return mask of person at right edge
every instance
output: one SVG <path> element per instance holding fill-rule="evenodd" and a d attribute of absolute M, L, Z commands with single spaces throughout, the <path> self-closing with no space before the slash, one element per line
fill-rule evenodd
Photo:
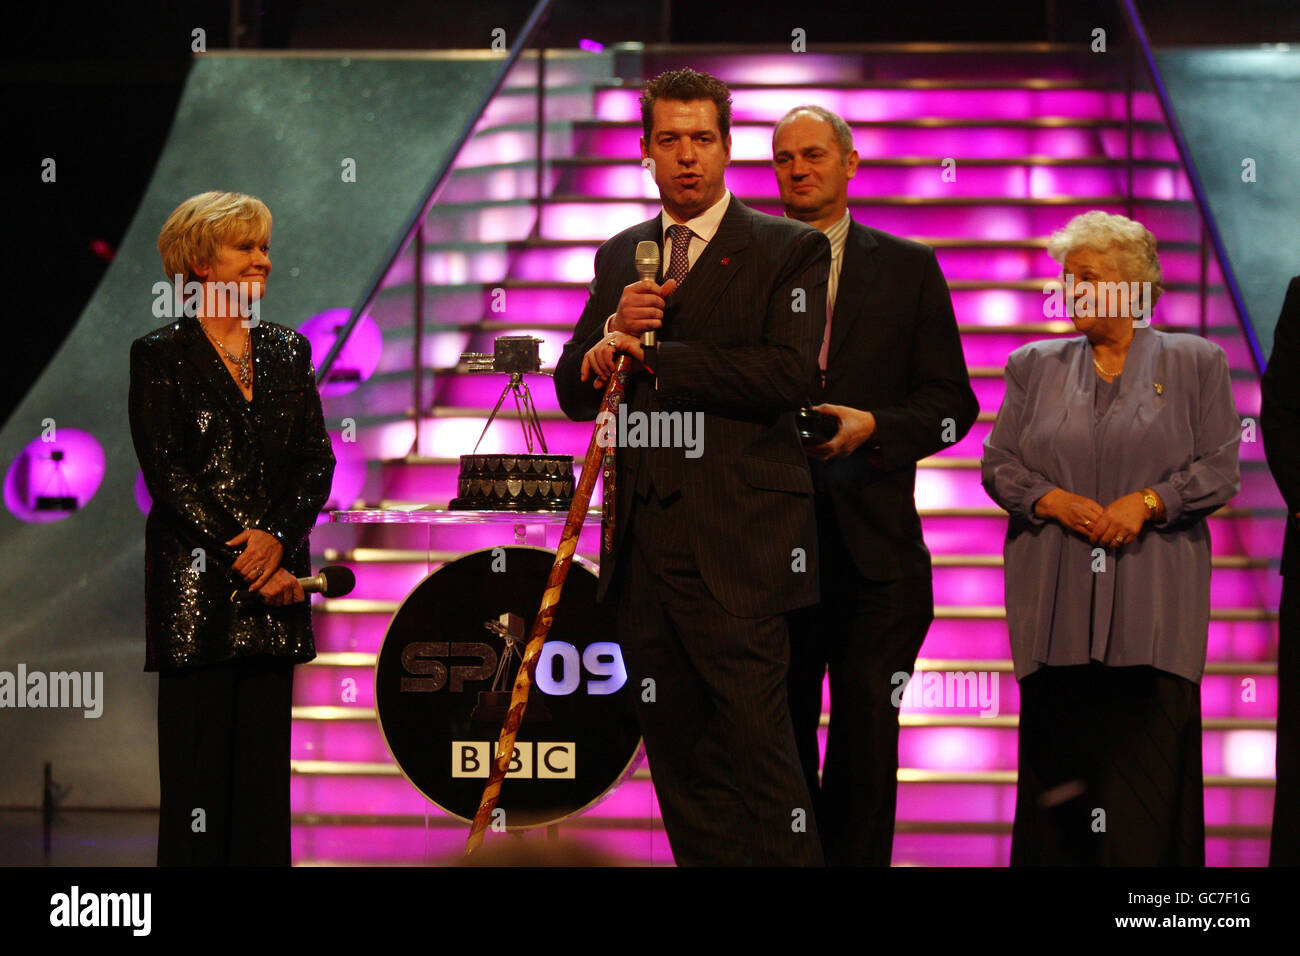
<path fill-rule="evenodd" d="M 910 674 L 933 617 L 931 565 L 914 499 L 916 462 L 965 437 L 978 414 L 947 286 L 932 248 L 854 222 L 847 209 L 847 185 L 859 165 L 850 128 L 835 114 L 816 106 L 800 106 L 787 113 L 773 129 L 774 166 L 786 215 L 821 229 L 831 241 L 832 260 L 819 374 L 811 389 L 816 408 L 839 419 L 838 431 L 828 443 L 807 446 L 815 489 L 821 576 L 820 604 L 790 614 L 791 658 L 788 688 L 800 759 L 811 792 L 827 865 L 890 865 L 894 832 L 899 731 L 895 674 Z M 831 716 L 823 775 L 818 783 L 818 736 L 824 675 L 830 672 Z"/>
<path fill-rule="evenodd" d="M 1263 378 L 1260 426 L 1267 462 L 1288 509 L 1281 565 L 1283 584 L 1279 612 L 1278 645 L 1278 700 L 1276 734 L 1276 786 L 1270 856 L 1270 866 L 1300 866 L 1300 275 L 1291 279 L 1274 334 L 1273 349 Z"/>

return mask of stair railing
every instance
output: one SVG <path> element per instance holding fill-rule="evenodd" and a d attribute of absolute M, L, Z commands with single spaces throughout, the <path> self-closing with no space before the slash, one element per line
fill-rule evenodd
<path fill-rule="evenodd" d="M 411 454 L 419 450 L 422 403 L 424 310 L 424 274 L 423 267 L 424 225 L 429 213 L 449 179 L 458 155 L 471 136 L 480 118 L 498 92 L 524 50 L 532 43 L 556 0 L 538 0 L 498 69 L 492 84 L 453 141 L 453 146 L 431 177 L 423 197 L 410 214 L 402 231 L 394 240 L 367 284 L 365 290 L 317 370 L 317 384 L 323 384 L 362 316 L 374 302 L 383 280 L 397 259 L 414 243 L 413 297 L 414 301 L 413 384 L 414 400 L 412 408 L 414 435 Z M 538 50 L 539 105 L 544 94 L 543 50 Z M 538 158 L 539 201 L 541 178 L 541 154 Z M 544 136 L 539 111 L 539 144 Z"/>
<path fill-rule="evenodd" d="M 1250 347 L 1258 372 L 1263 373 L 1266 361 L 1257 337 L 1249 321 L 1244 299 L 1216 223 L 1211 213 L 1206 191 L 1194 164 L 1186 138 L 1176 117 L 1168 90 L 1159 69 L 1142 20 L 1133 0 L 1117 0 L 1131 39 L 1131 56 L 1136 56 L 1145 67 L 1146 74 L 1175 144 L 1181 163 L 1190 183 L 1198 209 L 1201 223 L 1199 285 L 1198 289 L 1201 335 L 1207 332 L 1206 304 L 1209 252 L 1212 247 L 1241 328 Z M 1128 154 L 1128 189 L 1130 208 L 1133 196 L 1132 160 L 1132 121 L 1133 71 L 1129 69 L 1127 150 Z"/>

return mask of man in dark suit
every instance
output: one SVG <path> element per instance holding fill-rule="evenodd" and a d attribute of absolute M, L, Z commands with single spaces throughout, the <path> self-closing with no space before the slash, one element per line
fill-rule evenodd
<path fill-rule="evenodd" d="M 816 494 L 822 592 L 820 605 L 791 614 L 790 705 L 803 767 L 813 799 L 828 864 L 889 865 L 891 856 L 896 797 L 898 714 L 891 699 L 899 684 L 894 675 L 910 674 L 933 615 L 930 560 L 914 501 L 915 462 L 964 437 L 978 414 L 945 281 L 931 248 L 853 222 L 847 210 L 847 182 L 856 174 L 858 159 L 848 126 L 837 115 L 818 107 L 796 107 L 774 129 L 774 166 L 787 215 L 827 232 L 833 249 L 826 320 L 813 394 L 819 409 L 839 418 L 838 432 L 828 443 L 809 447 Z M 824 769 L 819 787 L 817 731 L 821 712 L 823 678 L 829 670 L 832 714 Z"/>
<path fill-rule="evenodd" d="M 1275 330 L 1273 349 L 1262 381 L 1261 430 L 1267 461 L 1289 511 L 1280 571 L 1284 579 L 1279 611 L 1278 662 L 1278 705 L 1276 739 L 1276 784 L 1270 858 L 1271 866 L 1300 866 L 1300 373 L 1300 276 L 1291 279 Z"/>
<path fill-rule="evenodd" d="M 722 175 L 730 158 L 730 95 L 724 83 L 684 68 L 649 81 L 642 97 L 642 158 L 649 161 L 664 205 L 661 215 L 616 235 L 598 250 L 588 302 L 555 372 L 556 391 L 563 410 L 576 421 L 595 418 L 617 352 L 627 352 L 645 366 L 628 381 L 625 404 L 631 416 L 698 414 L 703 445 L 698 456 L 679 447 L 616 448 L 616 532 L 611 553 L 602 554 L 599 596 L 617 595 L 619 636 L 638 695 L 638 713 L 665 826 L 678 864 L 821 864 L 822 854 L 793 736 L 785 688 L 789 644 L 784 612 L 817 600 L 816 537 L 810 477 L 793 416 L 807 399 L 824 309 L 829 247 L 821 233 L 804 225 L 756 213 L 729 194 Z M 662 243 L 665 281 L 638 281 L 633 259 L 639 241 Z M 643 351 L 637 335 L 657 329 L 660 345 Z"/>

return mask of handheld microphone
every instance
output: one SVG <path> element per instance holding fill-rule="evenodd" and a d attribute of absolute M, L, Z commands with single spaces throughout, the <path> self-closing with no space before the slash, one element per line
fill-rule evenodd
<path fill-rule="evenodd" d="M 341 597 L 351 592 L 355 586 L 355 573 L 345 566 L 325 566 L 314 576 L 307 578 L 297 578 L 298 582 L 306 593 L 318 592 L 327 597 Z"/>
<path fill-rule="evenodd" d="M 651 240 L 638 242 L 635 252 L 635 267 L 640 279 L 653 281 L 658 273 L 661 260 L 659 245 Z M 643 347 L 652 348 L 657 344 L 655 330 L 645 330 L 641 337 Z"/>
<path fill-rule="evenodd" d="M 315 576 L 296 578 L 304 593 L 320 593 L 327 597 L 341 597 L 351 592 L 355 586 L 355 575 L 351 569 L 341 566 L 325 566 Z M 260 592 L 255 594 L 245 588 L 232 591 L 230 601 L 241 608 L 255 598 L 261 599 Z"/>

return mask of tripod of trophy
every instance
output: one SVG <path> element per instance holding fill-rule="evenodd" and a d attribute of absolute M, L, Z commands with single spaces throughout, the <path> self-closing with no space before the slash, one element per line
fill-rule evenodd
<path fill-rule="evenodd" d="M 478 447 L 502 406 L 508 394 L 513 394 L 517 413 L 528 452 L 532 454 L 534 435 L 542 453 L 548 453 L 538 414 L 522 369 L 516 367 L 508 371 L 509 378 L 481 433 L 472 453 L 477 453 Z M 499 363 L 494 362 L 495 355 L 480 353 L 464 353 L 462 357 L 469 372 L 486 372 L 503 371 Z M 536 368 L 528 369 L 539 374 L 552 374 Z"/>

